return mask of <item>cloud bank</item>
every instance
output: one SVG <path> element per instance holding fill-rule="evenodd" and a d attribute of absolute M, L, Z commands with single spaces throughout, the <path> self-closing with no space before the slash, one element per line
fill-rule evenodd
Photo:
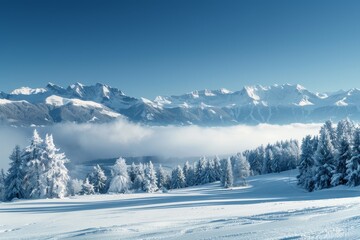
<path fill-rule="evenodd" d="M 78 163 L 84 161 L 97 159 L 112 158 L 120 156 L 150 156 L 173 157 L 190 157 L 206 155 L 228 155 L 256 147 L 262 144 L 273 143 L 279 140 L 296 139 L 300 140 L 307 134 L 317 134 L 320 128 L 321 124 L 304 124 L 274 125 L 262 124 L 255 126 L 249 126 L 241 125 L 225 127 L 171 126 L 147 126 L 131 123 L 125 120 L 118 120 L 120 121 L 102 124 L 77 124 L 73 123 L 59 124 L 50 127 L 38 128 L 39 132 L 43 134 L 47 132 L 54 135 L 55 144 L 61 148 L 73 162 Z M 6 135 L 10 136 L 5 140 L 6 144 L 0 156 L 7 162 L 7 158 L 15 144 L 18 143 L 25 147 L 24 141 L 31 137 L 31 129 L 8 129 Z M 4 167 L 4 160 L 2 160 L 0 167 Z"/>

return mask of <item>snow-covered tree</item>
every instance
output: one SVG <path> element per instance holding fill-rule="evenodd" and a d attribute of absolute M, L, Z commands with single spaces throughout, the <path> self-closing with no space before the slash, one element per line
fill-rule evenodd
<path fill-rule="evenodd" d="M 233 169 L 234 181 L 238 182 L 240 181 L 242 185 L 246 185 L 246 179 L 249 175 L 250 177 L 250 165 L 246 158 L 244 157 L 242 153 L 238 153 L 235 157 L 235 169 Z"/>
<path fill-rule="evenodd" d="M 204 176 L 204 184 L 207 183 L 211 183 L 216 181 L 216 176 L 214 162 L 212 159 L 208 159 L 206 162 L 206 164 Z"/>
<path fill-rule="evenodd" d="M 225 163 L 225 171 L 223 173 L 223 186 L 226 188 L 232 187 L 233 185 L 233 173 L 232 166 L 230 158 L 228 158 Z"/>
<path fill-rule="evenodd" d="M 123 193 L 127 192 L 130 188 L 131 186 L 131 182 L 127 171 L 127 167 L 126 163 L 124 159 L 120 157 L 112 168 L 111 171 L 112 177 L 109 188 L 108 192 L 117 193 Z"/>
<path fill-rule="evenodd" d="M 23 186 L 25 190 L 25 198 L 39 198 L 45 195 L 47 186 L 47 183 L 44 178 L 43 174 L 45 170 L 45 166 L 43 160 L 44 148 L 43 139 L 39 135 L 35 128 L 33 135 L 30 145 L 26 147 L 23 152 L 22 157 L 24 165 L 23 167 L 24 173 Z"/>
<path fill-rule="evenodd" d="M 220 181 L 222 173 L 221 170 L 221 165 L 220 158 L 217 156 L 215 156 L 213 162 L 214 160 L 214 170 L 216 178 L 216 181 Z"/>
<path fill-rule="evenodd" d="M 197 161 L 196 166 L 194 172 L 194 185 L 201 185 L 209 182 L 208 181 L 206 178 L 206 158 L 204 157 L 202 157 Z"/>
<path fill-rule="evenodd" d="M 59 153 L 59 149 L 57 149 L 53 141 L 53 136 L 47 134 L 45 139 L 44 150 L 42 157 L 43 167 L 44 167 L 42 175 L 41 174 L 42 182 L 46 182 L 45 192 L 42 193 L 43 197 L 54 198 L 61 198 L 67 195 L 67 186 L 70 179 L 68 174 L 68 170 L 65 165 L 69 160 L 66 158 L 64 153 Z"/>
<path fill-rule="evenodd" d="M 163 189 L 166 188 L 167 190 L 168 186 L 166 180 L 167 175 L 161 164 L 160 164 L 157 170 L 156 177 L 157 175 L 157 184 L 159 189 Z"/>
<path fill-rule="evenodd" d="M 353 122 L 347 118 L 346 119 L 339 121 L 337 125 L 336 132 L 338 147 L 340 147 L 340 145 L 341 141 L 345 138 L 348 139 L 348 140 L 350 144 L 353 140 L 355 128 L 355 126 Z"/>
<path fill-rule="evenodd" d="M 144 188 L 145 191 L 150 193 L 158 191 L 157 182 L 156 172 L 153 165 L 151 161 L 146 165 L 145 172 L 145 181 Z"/>
<path fill-rule="evenodd" d="M 301 152 L 299 167 L 299 174 L 297 177 L 298 181 L 298 185 L 303 187 L 309 191 L 313 191 L 314 187 L 313 173 L 314 163 L 314 157 L 313 159 L 314 151 L 314 145 L 312 137 L 308 134 L 302 141 L 301 150 L 302 154 Z"/>
<path fill-rule="evenodd" d="M 133 189 L 138 190 L 144 191 L 145 176 L 144 165 L 141 163 L 140 163 L 136 166 L 135 173 L 135 178 L 133 184 Z"/>
<path fill-rule="evenodd" d="M 3 169 L 1 169 L 0 172 L 0 201 L 4 201 L 6 200 L 5 197 L 6 192 L 4 191 L 6 190 L 5 187 L 5 182 L 6 176 Z"/>
<path fill-rule="evenodd" d="M 271 173 L 273 168 L 275 169 L 273 170 L 277 169 L 277 168 L 279 164 L 278 161 L 275 165 L 274 160 L 274 155 L 272 150 L 272 146 L 269 144 L 265 149 L 265 157 L 263 158 L 263 162 L 262 167 L 263 165 L 262 172 L 260 173 L 264 174 Z"/>
<path fill-rule="evenodd" d="M 98 165 L 94 166 L 93 171 L 90 173 L 89 177 L 89 181 L 94 187 L 94 189 L 95 193 L 99 193 L 102 194 L 106 193 L 107 189 L 106 188 L 107 177 L 106 177 L 105 173 L 101 167 L 97 164 Z"/>
<path fill-rule="evenodd" d="M 315 153 L 315 170 L 316 174 L 314 179 L 315 181 L 315 188 L 318 189 L 329 188 L 331 185 L 331 181 L 334 169 L 335 169 L 335 162 L 334 155 L 335 151 L 333 143 L 332 144 L 331 134 L 328 130 L 329 127 L 325 124 L 320 131 L 319 141 L 317 149 Z"/>
<path fill-rule="evenodd" d="M 5 199 L 7 200 L 11 200 L 14 198 L 19 198 L 17 199 L 25 198 L 25 192 L 23 186 L 24 175 L 23 168 L 24 165 L 21 156 L 21 151 L 19 146 L 16 146 L 13 151 L 10 157 L 10 166 L 5 182 L 6 189 L 5 190 Z"/>
<path fill-rule="evenodd" d="M 135 179 L 137 175 L 137 167 L 133 161 L 130 167 L 128 173 L 129 171 L 129 176 L 132 183 L 134 183 Z"/>
<path fill-rule="evenodd" d="M 184 188 L 186 184 L 186 180 L 183 171 L 183 169 L 178 165 L 172 172 L 171 185 L 172 183 L 172 189 Z"/>
<path fill-rule="evenodd" d="M 90 183 L 88 178 L 85 178 L 84 183 L 83 181 L 82 188 L 80 194 L 83 195 L 90 195 L 95 194 L 94 187 L 91 183 Z"/>
<path fill-rule="evenodd" d="M 351 160 L 352 156 L 350 144 L 348 137 L 348 136 L 345 135 L 341 136 L 340 134 L 341 139 L 338 140 L 338 150 L 336 156 L 335 164 L 336 164 L 334 172 L 332 178 L 331 184 L 334 186 L 345 184 L 346 184 L 346 174 L 347 170 L 346 163 Z"/>
<path fill-rule="evenodd" d="M 354 133 L 354 139 L 353 146 L 352 155 L 351 159 L 348 159 L 346 163 L 346 169 L 347 169 L 345 178 L 347 181 L 347 185 L 352 186 L 356 186 L 360 185 L 360 129 L 358 128 L 357 128 Z"/>
<path fill-rule="evenodd" d="M 71 179 L 68 184 L 69 194 L 73 196 L 78 195 L 76 194 L 81 194 L 82 187 L 83 183 L 83 181 L 78 179 Z"/>
<path fill-rule="evenodd" d="M 183 170 L 186 181 L 186 187 L 193 186 L 194 184 L 194 171 L 192 167 L 191 166 L 188 161 L 186 161 L 183 167 Z"/>

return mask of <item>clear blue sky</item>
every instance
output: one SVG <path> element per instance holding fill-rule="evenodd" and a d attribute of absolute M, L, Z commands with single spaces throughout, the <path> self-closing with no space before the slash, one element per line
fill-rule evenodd
<path fill-rule="evenodd" d="M 7 91 L 22 86 L 44 86 L 48 81 L 64 86 L 78 81 L 87 84 L 102 82 L 121 89 L 129 95 L 150 97 L 182 93 L 197 89 L 215 89 L 223 87 L 238 91 L 243 85 L 259 84 L 266 85 L 288 83 L 299 83 L 314 91 L 330 91 L 360 86 L 360 0 L 325 0 L 321 1 L 311 0 L 221 0 L 217 1 L 211 0 L 131 0 L 127 1 L 57 0 L 32 1 L 0 0 L 0 90 Z"/>

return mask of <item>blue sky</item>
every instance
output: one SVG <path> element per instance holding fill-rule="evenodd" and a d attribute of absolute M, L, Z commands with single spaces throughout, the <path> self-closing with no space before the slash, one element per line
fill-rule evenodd
<path fill-rule="evenodd" d="M 360 87 L 360 1 L 352 0 L 341 1 L 291 0 L 218 0 L 178 0 L 132 0 L 126 1 L 58 0 L 34 1 L 1 0 L 0 5 L 0 90 L 9 91 L 20 86 L 44 86 L 48 81 L 64 86 L 77 82 L 88 84 L 102 82 L 121 89 L 129 95 L 151 97 L 158 95 L 178 94 L 198 89 L 217 89 L 223 87 L 238 91 L 243 85 L 261 84 L 266 85 L 289 83 L 299 83 L 313 91 L 331 91 L 356 87 Z"/>

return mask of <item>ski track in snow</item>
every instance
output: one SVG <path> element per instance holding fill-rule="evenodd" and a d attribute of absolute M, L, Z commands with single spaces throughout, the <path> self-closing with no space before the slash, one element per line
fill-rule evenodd
<path fill-rule="evenodd" d="M 331 189 L 308 193 L 296 186 L 295 171 L 251 177 L 248 181 L 250 186 L 225 189 L 220 188 L 218 183 L 172 191 L 168 193 L 84 196 L 79 196 L 62 199 L 29 200 L 0 203 L 0 239 L 139 239 L 150 240 L 173 239 L 199 239 L 203 240 L 236 239 L 360 239 L 360 188 L 350 188 L 343 186 Z"/>

